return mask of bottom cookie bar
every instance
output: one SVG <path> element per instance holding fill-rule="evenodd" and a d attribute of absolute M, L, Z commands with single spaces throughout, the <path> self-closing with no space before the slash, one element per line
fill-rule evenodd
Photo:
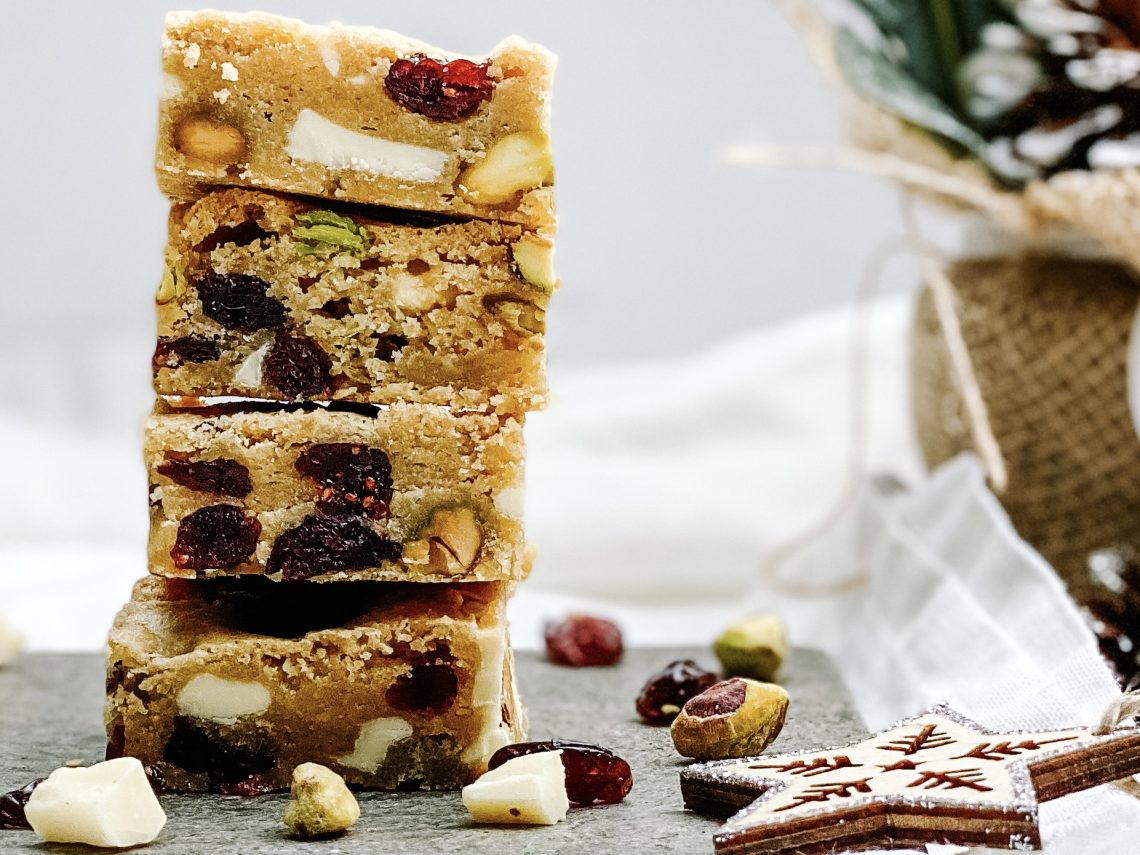
<path fill-rule="evenodd" d="M 374 789 L 408 788 L 453 789 L 478 778 L 494 750 L 525 737 L 525 720 L 513 680 L 505 614 L 509 586 L 500 582 L 422 585 L 367 582 L 281 584 L 258 578 L 187 581 L 150 578 L 137 582 L 130 601 L 116 618 L 109 640 L 107 725 L 109 757 L 130 755 L 159 768 L 173 791 L 226 791 L 236 787 L 275 789 L 288 787 L 293 769 L 302 762 L 317 762 L 336 770 L 351 784 Z"/>

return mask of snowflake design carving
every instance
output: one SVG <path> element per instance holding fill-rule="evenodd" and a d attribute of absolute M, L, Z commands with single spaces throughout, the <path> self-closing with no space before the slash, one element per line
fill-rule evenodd
<path fill-rule="evenodd" d="M 867 848 L 922 848 L 927 842 L 1014 849 L 1039 849 L 1037 803 L 1140 772 L 1140 729 L 1124 728 L 1106 736 L 1093 736 L 1086 727 L 1039 733 L 991 733 L 944 706 L 901 723 L 860 743 L 840 748 L 699 764 L 682 772 L 682 790 L 687 807 L 723 817 L 742 807 L 714 837 L 716 848 L 734 853 L 798 852 L 808 854 Z"/>

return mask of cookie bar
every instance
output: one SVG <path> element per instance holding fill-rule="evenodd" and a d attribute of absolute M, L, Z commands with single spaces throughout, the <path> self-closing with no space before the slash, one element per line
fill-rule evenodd
<path fill-rule="evenodd" d="M 544 326 L 548 299 L 555 286 L 549 236 L 520 225 L 442 218 L 387 209 L 325 208 L 313 202 L 232 188 L 171 209 L 165 274 L 157 292 L 158 338 L 153 365 L 156 392 L 174 396 L 236 396 L 278 400 L 305 398 L 386 403 L 399 400 L 515 412 L 541 407 L 546 392 Z"/>
<path fill-rule="evenodd" d="M 514 684 L 504 611 L 509 585 L 498 583 L 423 585 L 368 583 L 277 585 L 260 578 L 185 581 L 148 578 L 136 584 L 130 601 L 116 618 L 109 639 L 106 721 L 109 757 L 128 755 L 161 769 L 168 788 L 178 791 L 285 788 L 296 765 L 315 761 L 337 771 L 352 785 L 385 789 L 416 785 L 436 789 L 457 788 L 480 775 L 494 750 L 523 738 L 525 722 Z"/>
<path fill-rule="evenodd" d="M 156 575 L 191 578 L 225 575 L 260 574 L 282 582 L 303 580 L 462 581 L 520 579 L 529 571 L 522 518 L 524 447 L 521 425 L 516 419 L 415 404 L 345 410 L 309 405 L 290 408 L 236 404 L 181 411 L 159 405 L 147 424 L 144 450 L 150 485 L 149 569 Z"/>
<path fill-rule="evenodd" d="M 549 143 L 549 102 L 555 59 L 547 50 L 512 36 L 482 59 L 470 60 L 389 31 L 364 27 L 317 26 L 261 13 L 241 14 L 203 11 L 169 13 L 163 45 L 163 81 L 157 156 L 158 183 L 171 198 L 189 199 L 209 185 L 240 185 L 326 198 L 540 225 L 553 224 L 553 168 Z"/>

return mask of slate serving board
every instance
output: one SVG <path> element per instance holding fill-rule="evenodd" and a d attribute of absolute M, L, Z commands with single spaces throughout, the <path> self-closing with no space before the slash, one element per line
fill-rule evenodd
<path fill-rule="evenodd" d="M 551 828 L 497 828 L 471 826 L 457 793 L 361 793 L 362 820 L 346 837 L 322 841 L 294 841 L 285 836 L 281 820 L 288 794 L 276 794 L 248 800 L 235 797 L 167 795 L 162 798 L 170 820 L 159 839 L 143 851 L 156 855 L 319 852 L 328 855 L 415 853 L 562 853 L 586 855 L 609 852 L 711 853 L 716 821 L 683 810 L 678 775 L 685 763 L 673 750 L 667 728 L 642 726 L 633 709 L 634 698 L 647 676 L 673 659 L 691 658 L 708 668 L 716 664 L 707 650 L 656 648 L 628 651 L 620 667 L 601 669 L 566 669 L 547 664 L 538 653 L 522 652 L 518 658 L 519 683 L 530 711 L 532 740 L 561 736 L 608 746 L 630 762 L 634 775 L 634 789 L 622 805 L 571 811 L 567 820 Z M 0 673 L 0 792 L 16 788 L 74 758 L 88 763 L 101 759 L 104 746 L 102 728 L 103 663 L 97 655 L 27 655 Z M 786 724 L 773 752 L 841 744 L 868 735 L 831 662 L 818 652 L 796 649 L 786 665 L 781 680 L 793 698 Z M 0 831 L 0 853 L 73 853 L 91 851 L 81 847 L 40 844 L 34 833 Z"/>

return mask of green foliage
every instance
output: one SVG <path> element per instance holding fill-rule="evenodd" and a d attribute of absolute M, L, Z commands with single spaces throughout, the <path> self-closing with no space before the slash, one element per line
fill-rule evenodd
<path fill-rule="evenodd" d="M 951 144 L 987 162 L 990 150 L 985 137 L 960 110 L 958 76 L 963 60 L 981 44 L 981 32 L 988 23 L 1010 20 L 1010 13 L 1000 0 L 849 0 L 864 12 L 878 31 L 870 39 L 858 34 L 854 28 L 841 27 L 836 36 L 837 60 L 851 86 L 860 95 L 909 122 L 929 131 Z"/>
<path fill-rule="evenodd" d="M 953 104 L 956 90 L 955 80 L 958 67 L 963 57 L 979 45 L 981 29 L 988 23 L 1009 19 L 1008 12 L 995 0 L 853 0 L 870 18 L 888 40 L 902 46 L 905 55 L 895 60 L 916 82 L 938 98 Z"/>
<path fill-rule="evenodd" d="M 837 59 L 848 81 L 858 94 L 906 120 L 922 127 L 984 158 L 986 148 L 986 140 L 966 124 L 950 106 L 918 81 L 906 68 L 893 61 L 882 53 L 869 47 L 845 27 L 837 32 L 836 45 Z"/>

